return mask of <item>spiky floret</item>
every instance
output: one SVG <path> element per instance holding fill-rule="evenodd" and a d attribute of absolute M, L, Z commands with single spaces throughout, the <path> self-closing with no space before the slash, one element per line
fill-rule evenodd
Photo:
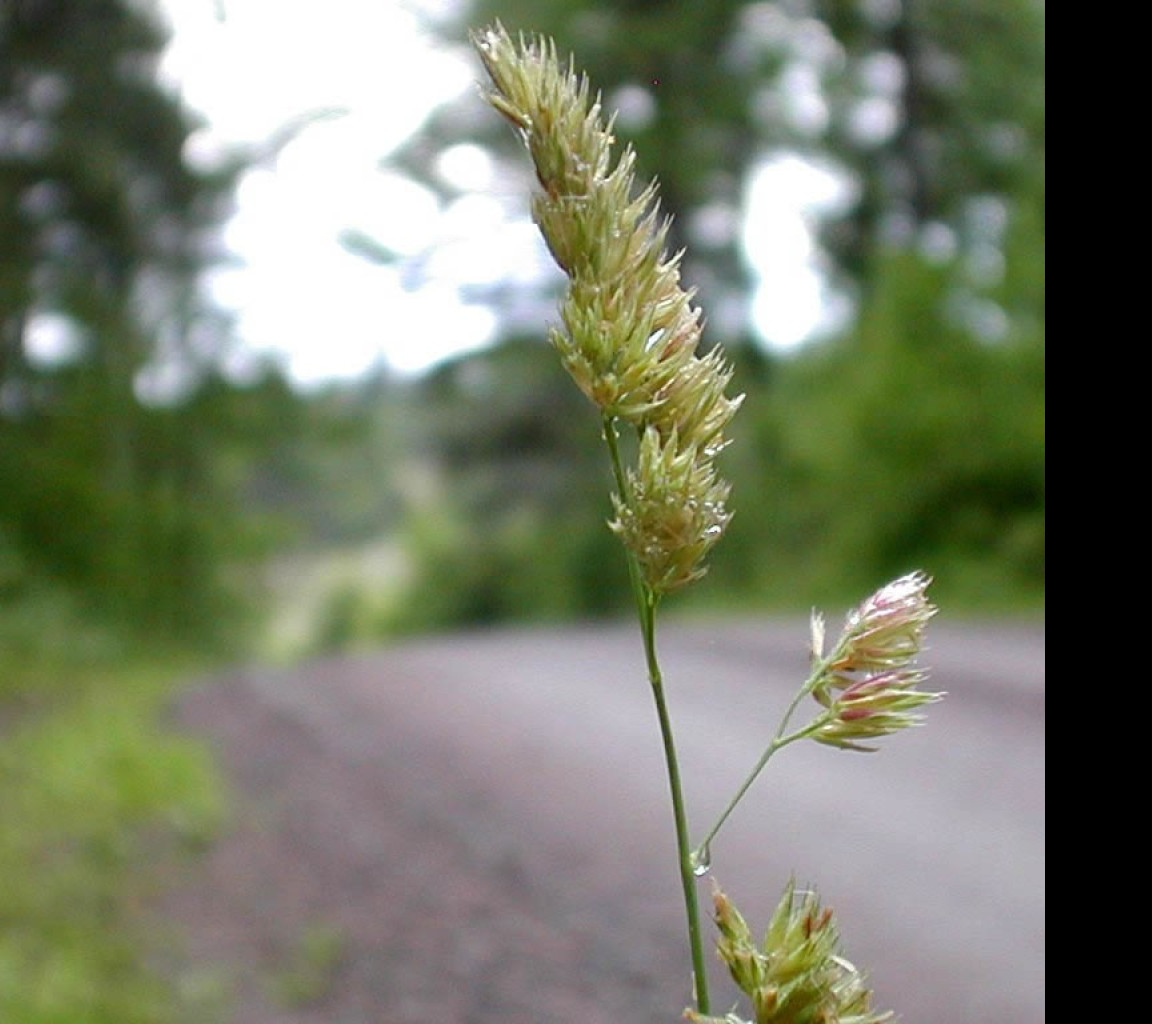
<path fill-rule="evenodd" d="M 660 213 L 657 185 L 636 186 L 634 152 L 627 146 L 614 164 L 612 122 L 602 121 L 600 96 L 593 96 L 587 78 L 559 59 L 551 40 L 521 38 L 517 44 L 498 23 L 473 38 L 493 84 L 488 101 L 518 129 L 532 156 L 541 190 L 532 200 L 533 215 L 556 262 L 571 280 L 562 311 L 564 329 L 552 334 L 568 372 L 603 412 L 643 428 L 655 422 L 666 436 L 674 427 L 684 444 L 705 448 L 693 422 L 680 422 L 675 411 L 708 404 L 711 427 L 726 425 L 739 402 L 722 396 L 731 375 L 717 354 L 693 366 L 702 328 L 700 313 L 680 281 L 680 255 L 665 252 L 669 223 Z"/>
<path fill-rule="evenodd" d="M 648 427 L 641 439 L 637 469 L 629 470 L 625 495 L 612 495 L 616 516 L 610 526 L 633 554 L 649 589 L 658 596 L 675 590 L 705 575 L 704 559 L 725 530 L 730 517 L 725 505 L 730 487 L 717 476 L 710 460 L 699 458 L 696 449 L 680 447 L 675 431 L 665 440 L 654 427 Z"/>
<path fill-rule="evenodd" d="M 666 253 L 669 222 L 660 211 L 656 184 L 636 186 L 634 152 L 626 146 L 614 162 L 612 122 L 602 120 L 600 95 L 593 95 L 587 78 L 559 59 L 554 44 L 545 38 L 512 39 L 499 23 L 472 37 L 494 87 L 486 98 L 518 130 L 530 153 L 541 189 L 532 199 L 532 213 L 554 259 L 570 280 L 561 308 L 561 324 L 549 334 L 565 368 L 608 423 L 628 422 L 640 438 L 638 467 L 627 474 L 625 493 L 616 495 L 614 529 L 637 558 L 650 587 L 661 594 L 702 576 L 701 560 L 723 532 L 730 517 L 724 506 L 729 487 L 717 478 L 712 460 L 726 444 L 725 431 L 742 400 L 725 394 L 733 372 L 717 349 L 700 356 L 701 314 L 680 279 L 681 253 Z"/>
<path fill-rule="evenodd" d="M 925 627 L 938 610 L 925 595 L 932 578 L 919 571 L 906 574 L 882 587 L 849 613 L 842 636 L 831 659 L 831 668 L 841 671 L 862 671 L 883 670 L 903 667 L 921 652 Z"/>
<path fill-rule="evenodd" d="M 798 891 L 790 881 L 777 907 L 762 943 L 757 944 L 746 921 L 718 886 L 714 891 L 714 914 L 719 933 L 716 950 L 739 988 L 752 1000 L 753 1022 L 745 1022 L 733 1013 L 723 1018 L 708 1018 L 689 1010 L 685 1016 L 698 1024 L 884 1024 L 893 1020 L 892 1013 L 872 1011 L 872 995 L 858 969 L 841 955 L 839 932 L 832 909 L 823 907 L 815 891 Z"/>
<path fill-rule="evenodd" d="M 928 677 L 927 671 L 914 665 L 923 648 L 925 627 L 938 610 L 926 595 L 931 578 L 915 571 L 886 584 L 849 613 L 838 641 L 826 658 L 823 654 L 824 624 L 821 617 L 812 618 L 812 657 L 823 668 L 812 690 L 813 697 L 831 712 L 824 724 L 811 735 L 814 740 L 831 746 L 861 751 L 876 750 L 860 741 L 876 739 L 919 724 L 923 720 L 917 709 L 941 699 L 944 694 L 917 689 Z"/>

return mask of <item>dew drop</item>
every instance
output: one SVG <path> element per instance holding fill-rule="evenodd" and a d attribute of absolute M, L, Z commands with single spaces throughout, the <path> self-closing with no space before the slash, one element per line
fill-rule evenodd
<path fill-rule="evenodd" d="M 691 858 L 691 863 L 693 875 L 698 878 L 703 877 L 710 871 L 711 865 L 711 853 L 710 846 L 706 845 L 692 853 Z"/>

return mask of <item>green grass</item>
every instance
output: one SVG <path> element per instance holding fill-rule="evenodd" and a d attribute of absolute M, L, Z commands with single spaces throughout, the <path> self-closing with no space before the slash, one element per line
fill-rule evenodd
<path fill-rule="evenodd" d="M 333 987 L 345 950 L 345 936 L 339 928 L 317 920 L 304 928 L 299 935 L 288 959 L 268 981 L 269 992 L 275 1002 L 287 1008 L 306 1007 L 324 998 Z"/>
<path fill-rule="evenodd" d="M 200 847 L 211 837 L 223 811 L 222 786 L 206 749 L 164 730 L 158 715 L 164 699 L 188 669 L 165 660 L 99 659 L 95 668 L 74 657 L 32 656 L 5 646 L 0 635 L 0 1020 L 8 1024 L 156 1024 L 177 1018 L 175 989 L 156 970 L 159 938 L 145 935 L 145 903 L 159 879 L 153 865 Z"/>

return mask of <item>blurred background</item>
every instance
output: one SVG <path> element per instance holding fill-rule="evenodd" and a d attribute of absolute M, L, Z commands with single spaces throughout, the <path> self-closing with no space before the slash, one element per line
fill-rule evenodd
<path fill-rule="evenodd" d="M 193 846 L 220 813 L 212 765 L 194 748 L 153 731 L 150 715 L 175 678 L 223 661 L 296 659 L 481 624 L 606 619 L 630 607 L 622 557 L 604 522 L 611 509 L 596 416 L 559 368 L 544 338 L 563 284 L 528 220 L 529 163 L 509 129 L 483 102 L 466 33 L 498 17 L 510 30 L 551 34 L 600 89 L 645 178 L 655 177 L 707 321 L 705 341 L 725 347 L 746 400 L 723 463 L 736 516 L 705 581 L 679 601 L 682 609 L 788 612 L 848 604 L 910 567 L 935 576 L 935 600 L 956 615 L 1042 615 L 1045 583 L 1045 9 L 1042 0 L 522 0 L 154 0 L 0 0 L 0 877 L 13 877 L 63 836 L 85 836 L 35 893 L 0 892 L 0 919 L 22 922 L 19 944 L 0 937 L 0 1009 L 31 962 L 52 964 L 51 1000 L 119 976 L 124 1000 L 106 1018 L 125 1021 L 157 995 L 114 941 L 93 956 L 83 922 L 107 935 L 110 896 L 125 884 L 124 823 L 160 816 Z M 5 1020 L 76 1019 L 26 1005 Z"/>

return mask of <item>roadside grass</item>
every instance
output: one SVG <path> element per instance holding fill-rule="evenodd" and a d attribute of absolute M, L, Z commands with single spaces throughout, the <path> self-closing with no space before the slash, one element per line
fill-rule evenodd
<path fill-rule="evenodd" d="M 303 1008 L 319 1002 L 332 990 L 345 952 L 346 936 L 339 928 L 321 921 L 315 921 L 303 928 L 298 935 L 288 959 L 267 981 L 266 988 L 274 1002 L 286 1008 Z"/>
<path fill-rule="evenodd" d="M 168 657 L 102 657 L 90 660 L 7 649 L 0 634 L 0 1021 L 12 1024 L 156 1024 L 181 1018 L 176 987 L 157 970 L 168 937 L 145 934 L 147 897 L 160 880 L 156 866 L 200 849 L 211 839 L 224 814 L 223 787 L 207 750 L 164 729 L 159 717 L 162 704 L 178 682 L 199 667 Z"/>

